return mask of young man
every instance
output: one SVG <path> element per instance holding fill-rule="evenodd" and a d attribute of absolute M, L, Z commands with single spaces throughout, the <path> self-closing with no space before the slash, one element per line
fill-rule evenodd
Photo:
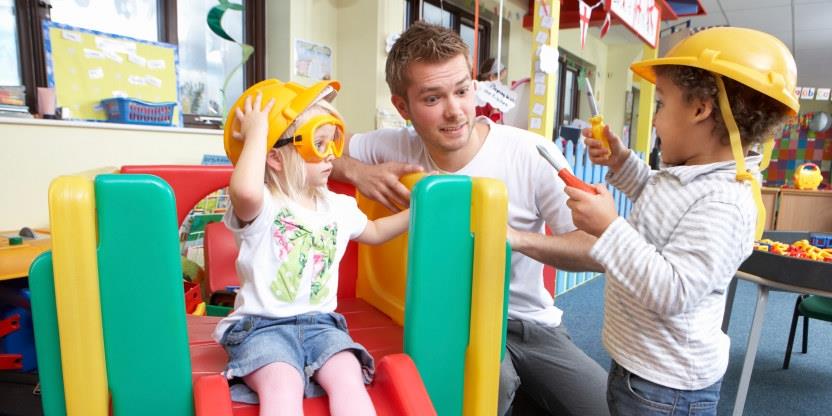
<path fill-rule="evenodd" d="M 561 323 L 562 312 L 554 307 L 552 298 L 543 286 L 541 261 L 570 270 L 600 269 L 586 254 L 594 239 L 575 229 L 565 202 L 564 185 L 537 152 L 535 144 L 545 143 L 554 155 L 562 157 L 553 145 L 540 136 L 527 131 L 491 123 L 487 118 L 475 118 L 475 84 L 472 80 L 467 47 L 458 35 L 445 28 L 418 22 L 401 35 L 388 55 L 386 73 L 393 103 L 401 115 L 412 122 L 413 129 L 386 129 L 353 136 L 346 147 L 345 154 L 335 166 L 334 177 L 354 183 L 362 193 L 395 210 L 395 205 L 406 206 L 409 193 L 398 181 L 400 176 L 415 171 L 435 171 L 500 179 L 506 184 L 509 197 L 509 241 L 515 251 L 512 255 L 507 345 L 508 353 L 501 367 L 499 415 L 508 413 L 518 387 L 539 406 L 552 414 L 587 415 L 606 415 L 606 372 L 572 343 Z M 544 225 L 548 225 L 556 237 L 543 236 Z"/>

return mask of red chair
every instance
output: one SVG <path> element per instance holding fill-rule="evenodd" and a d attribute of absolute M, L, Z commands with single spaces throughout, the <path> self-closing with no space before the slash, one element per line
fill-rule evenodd
<path fill-rule="evenodd" d="M 221 222 L 215 222 L 205 225 L 203 248 L 206 278 L 205 283 L 205 290 L 210 304 L 220 304 L 219 295 L 226 294 L 228 286 L 239 286 L 239 280 L 236 269 L 236 259 L 238 251 L 232 232 Z"/>

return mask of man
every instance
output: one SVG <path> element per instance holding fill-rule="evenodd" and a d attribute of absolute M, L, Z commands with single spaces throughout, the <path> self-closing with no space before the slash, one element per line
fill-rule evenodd
<path fill-rule="evenodd" d="M 565 202 L 564 185 L 537 152 L 535 145 L 546 142 L 543 138 L 527 131 L 491 123 L 487 118 L 475 118 L 475 84 L 472 80 L 467 46 L 457 34 L 443 27 L 417 22 L 397 40 L 387 59 L 386 76 L 394 105 L 402 116 L 412 122 L 413 129 L 386 129 L 352 136 L 341 159 L 335 164 L 333 177 L 355 184 L 362 193 L 392 209 L 408 205 L 409 192 L 398 181 L 399 176 L 416 171 L 434 171 L 500 179 L 506 184 L 509 198 L 509 241 L 512 247 L 507 355 L 501 366 L 499 415 L 508 414 L 518 387 L 539 406 L 551 414 L 588 415 L 606 415 L 606 371 L 573 344 L 561 322 L 562 312 L 554 307 L 552 298 L 543 286 L 541 261 L 568 269 L 600 269 L 586 255 L 594 240 L 588 235 L 576 230 Z M 543 236 L 544 222 L 557 237 Z M 562 157 L 551 143 L 547 143 L 550 153 Z"/>

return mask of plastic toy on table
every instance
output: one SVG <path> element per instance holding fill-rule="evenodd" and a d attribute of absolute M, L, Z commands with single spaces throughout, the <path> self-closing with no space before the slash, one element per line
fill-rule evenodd
<path fill-rule="evenodd" d="M 39 254 L 50 249 L 51 242 L 48 231 L 42 230 L 37 230 L 33 231 L 27 227 L 25 227 L 19 231 L 10 231 L 0 232 L 0 281 L 5 280 L 26 277 L 31 263 Z"/>
<path fill-rule="evenodd" d="M 823 180 L 823 177 L 818 166 L 813 163 L 805 163 L 798 166 L 795 170 L 793 178 L 794 180 L 795 188 L 802 190 L 817 190 L 820 184 Z"/>

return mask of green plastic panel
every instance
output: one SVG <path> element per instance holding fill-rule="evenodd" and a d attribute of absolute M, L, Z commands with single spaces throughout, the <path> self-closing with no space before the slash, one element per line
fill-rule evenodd
<path fill-rule="evenodd" d="M 29 285 L 31 292 L 31 301 L 38 366 L 38 372 L 43 410 L 43 414 L 47 416 L 65 416 L 66 412 L 58 326 L 51 250 L 38 256 L 30 266 L 29 277 Z"/>
<path fill-rule="evenodd" d="M 98 265 L 100 284 L 103 327 L 108 380 L 112 397 L 113 413 L 119 416 L 142 415 L 171 415 L 184 416 L 193 414 L 193 394 L 185 312 L 183 278 L 179 249 L 178 228 L 174 195 L 168 184 L 154 175 L 110 174 L 96 176 L 95 188 L 99 235 Z"/>
<path fill-rule="evenodd" d="M 465 354 L 469 336 L 473 239 L 470 229 L 470 213 L 472 180 L 467 176 L 443 175 L 427 177 L 419 181 L 413 189 L 411 203 L 411 222 L 408 244 L 408 258 L 404 337 L 404 352 L 411 356 L 419 371 L 438 415 L 461 415 L 463 406 L 464 374 Z"/>

